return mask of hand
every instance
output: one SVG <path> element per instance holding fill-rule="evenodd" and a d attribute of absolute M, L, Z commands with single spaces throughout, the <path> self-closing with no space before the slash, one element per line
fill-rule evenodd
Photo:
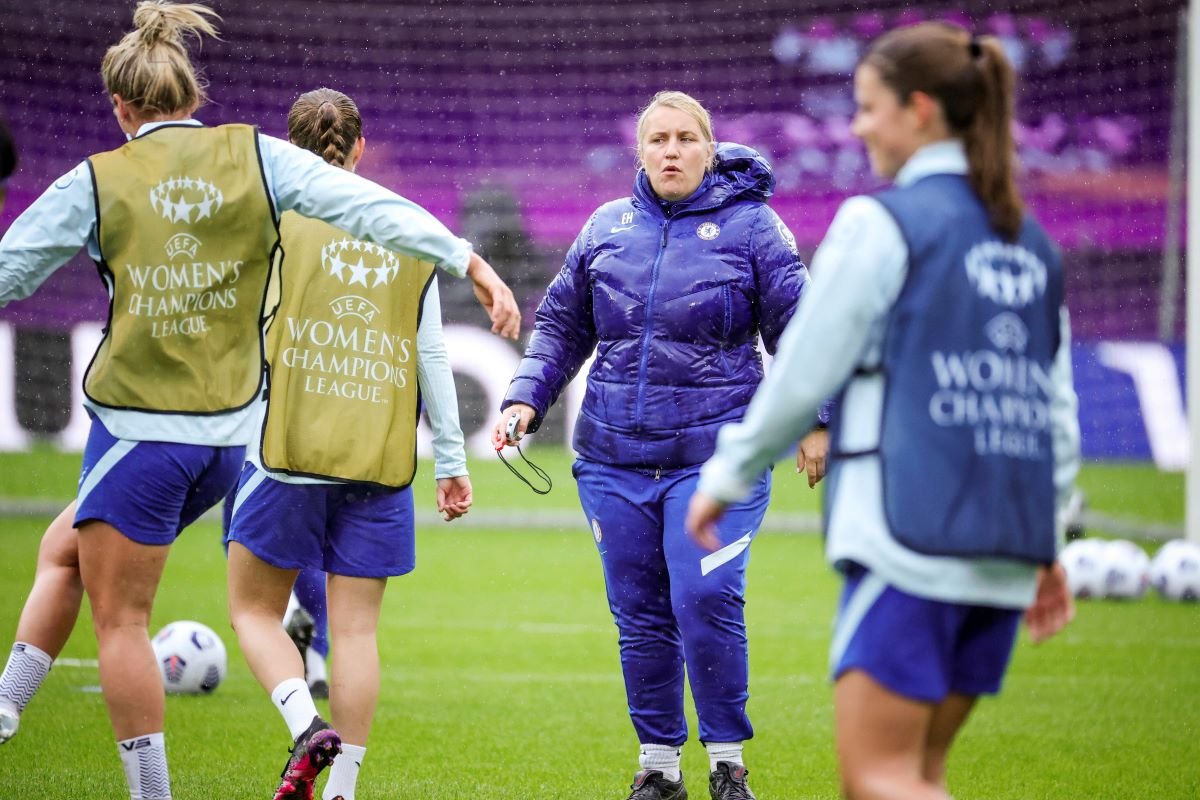
<path fill-rule="evenodd" d="M 514 445 L 526 432 L 536 414 L 535 408 L 522 403 L 516 403 L 509 406 L 503 411 L 499 420 L 494 427 L 492 437 L 492 444 L 498 452 L 508 445 Z M 511 440 L 507 439 L 506 432 L 509 420 L 514 413 L 520 416 L 516 431 L 516 438 Z"/>
<path fill-rule="evenodd" d="M 829 434 L 827 429 L 814 429 L 802 438 L 798 445 L 797 452 L 797 472 L 808 472 L 808 484 L 811 489 L 823 478 L 826 472 L 827 456 L 829 448 Z"/>
<path fill-rule="evenodd" d="M 491 332 L 502 337 L 516 340 L 520 332 L 521 314 L 512 291 L 497 274 L 488 262 L 476 253 L 472 253 L 467 272 L 467 276 L 472 280 L 475 296 L 482 306 L 487 312 L 492 323 Z"/>
<path fill-rule="evenodd" d="M 700 492 L 695 492 L 691 498 L 685 522 L 685 528 L 692 539 L 700 546 L 712 552 L 720 548 L 720 540 L 717 533 L 716 522 L 723 516 L 726 504 Z"/>
<path fill-rule="evenodd" d="M 1037 587 L 1034 602 L 1025 612 L 1024 621 L 1032 640 L 1035 644 L 1047 640 L 1067 625 L 1074 618 L 1075 610 L 1072 595 L 1069 588 L 1065 570 L 1059 561 L 1048 567 L 1039 567 L 1037 575 Z"/>
<path fill-rule="evenodd" d="M 436 483 L 437 487 L 436 495 L 438 511 L 443 514 L 443 519 L 448 522 L 458 518 L 466 514 L 473 503 L 472 487 L 468 475 L 437 479 Z"/>

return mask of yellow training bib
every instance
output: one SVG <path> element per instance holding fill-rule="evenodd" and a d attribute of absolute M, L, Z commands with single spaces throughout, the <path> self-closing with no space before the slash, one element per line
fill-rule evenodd
<path fill-rule="evenodd" d="M 420 403 L 416 369 L 416 337 L 424 295 L 434 276 L 434 265 L 348 236 L 330 225 L 289 212 L 281 218 L 282 261 L 280 302 L 268 333 L 269 399 L 262 437 L 261 464 L 269 471 L 395 487 L 410 485 L 416 468 L 416 432 Z"/>
<path fill-rule="evenodd" d="M 279 240 L 260 161 L 256 130 L 243 124 L 208 128 L 190 125 L 166 125 L 133 139 L 119 149 L 89 158 L 96 185 L 100 268 L 111 292 L 109 325 L 84 379 L 84 391 L 93 402 L 113 408 L 169 413 L 216 414 L 244 407 L 256 397 L 262 378 L 261 320 L 272 252 Z"/>

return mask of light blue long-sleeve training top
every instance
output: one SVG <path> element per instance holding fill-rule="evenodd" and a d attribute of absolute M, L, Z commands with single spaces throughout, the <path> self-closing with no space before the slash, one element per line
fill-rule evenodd
<path fill-rule="evenodd" d="M 878 201 L 868 196 L 855 196 L 841 206 L 812 262 L 812 283 L 783 336 L 776 359 L 741 422 L 722 428 L 713 457 L 702 469 L 698 490 L 726 503 L 742 497 L 756 476 L 811 427 L 819 404 L 848 383 L 840 411 L 843 420 L 840 441 L 831 443 L 831 449 L 857 452 L 878 447 L 886 382 L 883 372 L 855 375 L 858 366 L 873 366 L 881 360 L 888 317 L 907 276 L 908 247 L 895 221 Z M 915 595 L 943 601 L 1021 608 L 1031 604 L 1035 586 L 1035 566 L 1006 559 L 968 559 L 925 555 L 905 548 L 891 537 L 883 507 L 881 464 L 878 454 L 848 460 L 840 466 L 839 492 L 828 498 L 826 558 L 835 565 L 851 561 L 864 565 L 888 584 Z M 1061 311 L 1061 344 L 1052 369 L 1051 423 L 1056 489 L 1060 510 L 1070 493 L 1080 463 L 1076 397 L 1072 380 L 1069 321 L 1065 308 Z M 931 143 L 917 151 L 897 174 L 896 183 L 903 187 L 931 174 L 967 174 L 967 158 L 959 140 Z"/>
<path fill-rule="evenodd" d="M 452 234 L 440 221 L 420 206 L 364 178 L 328 164 L 313 153 L 261 133 L 258 137 L 266 186 L 277 216 L 288 209 L 325 221 L 359 238 L 380 244 L 396 252 L 428 260 L 455 277 L 465 276 L 472 250 L 470 243 Z M 86 161 L 56 180 L 12 225 L 0 242 L 0 305 L 29 296 L 54 272 L 85 246 L 93 260 L 100 258 L 93 180 Z M 253 438 L 260 413 L 256 404 L 226 414 L 212 415 L 159 414 L 106 408 L 85 400 L 85 404 L 118 439 L 162 441 L 207 445 L 244 445 Z M 194 120 L 144 124 L 138 131 L 139 136 L 165 124 L 202 124 Z M 423 385 L 423 391 L 438 391 Z"/>

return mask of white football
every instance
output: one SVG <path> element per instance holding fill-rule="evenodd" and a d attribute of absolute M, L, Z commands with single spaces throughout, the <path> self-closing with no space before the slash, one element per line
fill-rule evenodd
<path fill-rule="evenodd" d="M 177 621 L 167 625 L 154 636 L 152 644 L 166 692 L 180 694 L 205 694 L 213 692 L 225 677 L 227 669 L 227 654 L 223 642 L 212 629 L 201 623 L 193 621 Z"/>
<path fill-rule="evenodd" d="M 1104 541 L 1084 538 L 1070 542 L 1059 554 L 1059 559 L 1067 573 L 1069 589 L 1075 597 L 1097 599 L 1104 597 L 1106 588 L 1107 560 Z"/>
<path fill-rule="evenodd" d="M 1151 562 L 1150 575 L 1151 583 L 1165 599 L 1180 601 L 1200 601 L 1200 545 L 1186 540 L 1173 540 L 1162 547 Z"/>
<path fill-rule="evenodd" d="M 1142 548 L 1128 540 L 1115 540 L 1104 543 L 1105 573 L 1105 593 L 1107 597 L 1119 599 L 1138 599 L 1145 593 L 1150 581 L 1149 573 L 1150 559 Z"/>

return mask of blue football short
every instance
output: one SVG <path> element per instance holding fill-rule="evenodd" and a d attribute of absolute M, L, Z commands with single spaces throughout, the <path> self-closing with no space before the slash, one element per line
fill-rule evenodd
<path fill-rule="evenodd" d="M 74 523 L 76 527 L 90 521 L 106 522 L 132 541 L 148 545 L 169 545 L 176 539 L 180 532 L 217 503 L 235 483 L 246 453 L 243 446 L 222 447 L 161 442 L 116 439 L 99 420 L 94 416 L 84 452 Z"/>
<path fill-rule="evenodd" d="M 292 484 L 274 480 L 264 471 L 247 462 L 242 471 L 227 540 L 239 542 L 264 562 L 283 569 L 311 568 L 338 575 L 358 577 L 386 577 L 404 575 L 415 568 L 415 531 L 412 489 L 381 489 L 352 484 Z"/>
<path fill-rule="evenodd" d="M 846 576 L 830 655 L 831 673 L 834 681 L 849 670 L 859 669 L 895 693 L 917 701 L 939 703 L 951 692 L 971 696 L 998 693 L 1012 652 L 1022 614 L 1020 610 L 950 603 L 917 597 L 884 583 L 877 575 L 856 566 Z"/>

